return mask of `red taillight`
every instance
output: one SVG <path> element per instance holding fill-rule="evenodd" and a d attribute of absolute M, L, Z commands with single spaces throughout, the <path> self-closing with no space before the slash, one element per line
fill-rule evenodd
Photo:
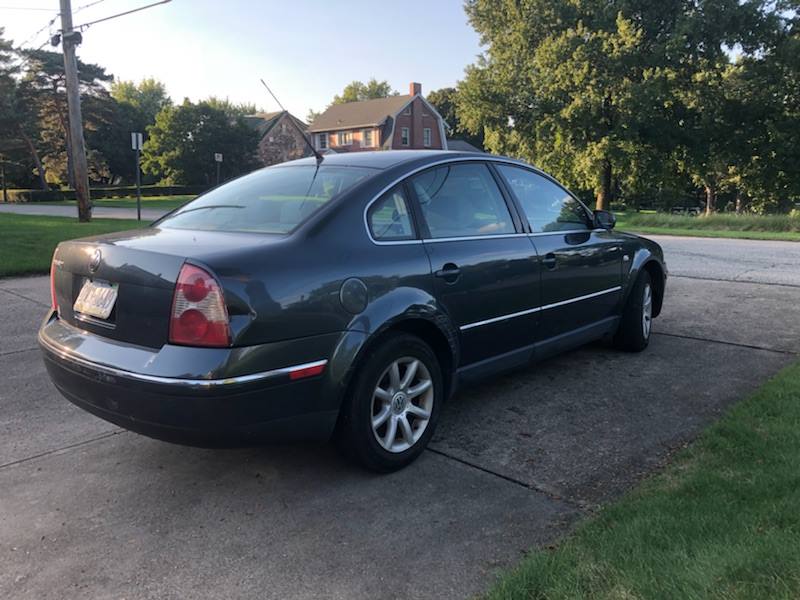
<path fill-rule="evenodd" d="M 50 278 L 51 307 L 53 311 L 58 311 L 58 304 L 56 296 L 55 283 L 55 272 L 56 268 L 55 257 L 55 252 L 51 261 Z"/>
<path fill-rule="evenodd" d="M 221 288 L 214 277 L 209 273 L 194 265 L 184 264 L 179 274 L 173 299 L 169 332 L 169 342 L 177 344 L 194 346 L 223 347 L 230 345 L 230 336 L 228 316 Z"/>

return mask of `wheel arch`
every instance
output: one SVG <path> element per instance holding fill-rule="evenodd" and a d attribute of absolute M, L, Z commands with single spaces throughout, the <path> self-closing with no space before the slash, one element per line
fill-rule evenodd
<path fill-rule="evenodd" d="M 663 303 L 665 288 L 665 280 L 663 268 L 657 260 L 651 258 L 643 264 L 640 270 L 649 272 L 650 277 L 653 290 L 653 311 L 652 316 L 655 318 L 660 314 Z"/>
<path fill-rule="evenodd" d="M 339 405 L 351 388 L 358 368 L 370 351 L 388 337 L 400 333 L 415 335 L 429 345 L 439 361 L 445 387 L 445 399 L 455 390 L 455 374 L 460 352 L 457 337 L 447 324 L 439 323 L 444 317 L 437 319 L 426 316 L 412 315 L 401 315 L 393 319 L 389 320 L 371 334 L 362 337 L 362 341 L 354 353 L 353 358 L 340 390 L 341 394 Z"/>

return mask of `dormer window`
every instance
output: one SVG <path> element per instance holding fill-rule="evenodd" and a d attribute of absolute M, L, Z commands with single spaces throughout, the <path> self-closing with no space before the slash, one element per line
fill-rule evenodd
<path fill-rule="evenodd" d="M 411 116 L 412 112 L 411 104 L 408 104 L 402 112 L 403 115 L 407 116 Z"/>

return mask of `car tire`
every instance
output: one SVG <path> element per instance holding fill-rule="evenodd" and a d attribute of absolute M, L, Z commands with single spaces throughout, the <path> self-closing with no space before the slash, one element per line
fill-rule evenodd
<path fill-rule="evenodd" d="M 653 288 L 650 274 L 646 271 L 642 271 L 638 276 L 634 284 L 622 314 L 620 323 L 613 340 L 614 346 L 622 350 L 632 352 L 641 352 L 648 346 L 652 327 Z"/>
<path fill-rule="evenodd" d="M 336 444 L 345 455 L 370 470 L 378 472 L 391 472 L 403 468 L 415 460 L 424 450 L 433 434 L 444 397 L 443 379 L 438 359 L 429 346 L 418 337 L 407 334 L 393 334 L 382 339 L 376 347 L 370 349 L 355 373 L 354 380 L 343 403 L 335 435 Z"/>

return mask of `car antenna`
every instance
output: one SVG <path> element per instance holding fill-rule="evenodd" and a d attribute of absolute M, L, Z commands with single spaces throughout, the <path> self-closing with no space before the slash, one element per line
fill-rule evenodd
<path fill-rule="evenodd" d="M 316 149 L 306 136 L 305 132 L 301 129 L 293 116 L 286 110 L 266 83 L 263 78 L 260 81 L 281 109 L 282 111 L 287 113 L 290 121 L 291 121 L 305 142 L 312 152 L 316 159 L 317 165 L 319 167 L 325 157 Z"/>

